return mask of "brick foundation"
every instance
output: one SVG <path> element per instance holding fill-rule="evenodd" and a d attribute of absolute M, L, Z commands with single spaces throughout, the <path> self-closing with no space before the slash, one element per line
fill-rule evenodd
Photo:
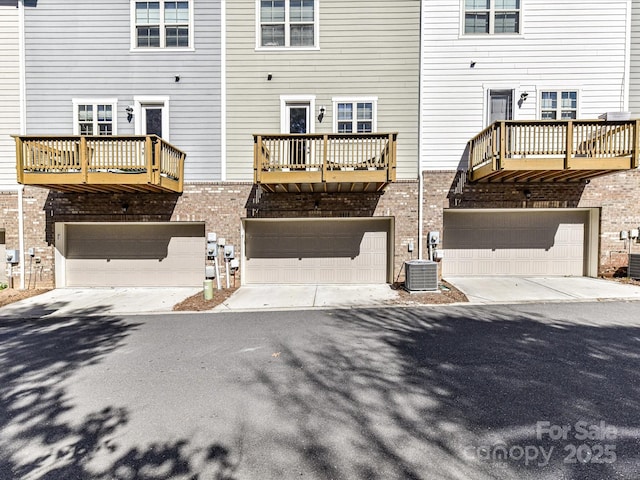
<path fill-rule="evenodd" d="M 54 283 L 54 223 L 59 222 L 163 222 L 168 221 L 205 222 L 207 231 L 215 231 L 235 245 L 240 245 L 241 218 L 277 218 L 395 217 L 394 280 L 403 280 L 402 267 L 405 260 L 418 257 L 418 181 L 401 181 L 390 185 L 383 193 L 327 193 L 275 194 L 262 192 L 252 184 L 224 182 L 201 184 L 186 184 L 184 194 L 68 194 L 32 187 L 25 187 L 23 201 L 25 216 L 25 249 L 34 248 L 40 263 L 25 264 L 26 284 L 51 287 Z M 424 175 L 424 233 L 443 229 L 443 210 L 449 208 L 599 208 L 601 212 L 599 262 L 599 274 L 610 275 L 626 265 L 628 244 L 619 239 L 619 231 L 640 227 L 640 215 L 636 195 L 640 188 L 640 172 L 628 171 L 594 179 L 587 184 L 467 184 L 459 172 L 427 171 Z M 0 192 L 1 228 L 5 229 L 6 249 L 19 248 L 18 229 L 18 194 L 14 192 Z M 415 252 L 408 252 L 408 242 L 414 242 Z M 631 247 L 636 252 L 640 251 L 640 246 L 634 243 Z M 529 191 L 530 199 L 525 199 L 525 190 Z"/>
<path fill-rule="evenodd" d="M 37 266 L 37 282 L 39 286 L 52 286 L 54 282 L 54 227 L 56 222 L 164 222 L 168 221 L 205 222 L 206 232 L 215 232 L 232 244 L 240 246 L 241 218 L 321 218 L 395 216 L 395 241 L 394 280 L 398 274 L 404 261 L 412 257 L 406 247 L 411 240 L 417 245 L 418 238 L 418 181 L 391 184 L 384 193 L 339 193 L 296 194 L 260 192 L 253 184 L 228 182 L 186 185 L 182 195 L 170 194 L 77 194 L 61 193 L 27 186 L 24 192 L 25 226 L 25 248 L 35 248 L 37 257 L 41 261 Z M 17 238 L 17 208 L 4 217 L 15 233 L 7 234 L 7 244 Z M 17 207 L 17 194 L 12 203 Z"/>
<path fill-rule="evenodd" d="M 640 188 L 640 172 L 635 170 L 617 173 L 596 178 L 587 183 L 481 183 L 469 184 L 464 181 L 464 175 L 459 172 L 424 172 L 424 194 L 425 230 L 443 230 L 443 209 L 486 208 L 600 208 L 599 242 L 599 275 L 611 275 L 627 265 L 628 244 L 619 239 L 619 231 L 640 227 L 640 210 L 636 196 Z M 632 251 L 640 251 L 640 246 L 635 243 L 631 245 Z"/>

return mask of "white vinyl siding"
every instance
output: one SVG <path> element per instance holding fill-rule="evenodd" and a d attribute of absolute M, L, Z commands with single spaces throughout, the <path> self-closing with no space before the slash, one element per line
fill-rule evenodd
<path fill-rule="evenodd" d="M 399 132 L 397 148 L 397 176 L 398 180 L 417 179 L 418 165 L 418 148 L 419 36 L 420 3 L 412 0 L 353 2 L 341 0 L 321 0 L 319 14 L 319 49 L 300 51 L 284 48 L 274 51 L 256 48 L 256 25 L 260 19 L 246 14 L 247 10 L 255 10 L 255 0 L 235 0 L 226 4 L 227 14 L 227 179 L 231 181 L 253 181 L 253 133 L 281 132 L 281 96 L 296 95 L 311 95 L 315 97 L 315 108 L 311 115 L 316 134 L 333 133 L 335 126 L 335 114 L 332 99 L 336 97 L 355 99 L 364 95 L 377 97 L 377 132 Z M 322 122 L 317 121 L 321 105 L 326 107 Z"/>
<path fill-rule="evenodd" d="M 20 116 L 19 29 L 19 21 L 18 10 L 15 5 L 0 5 L 0 124 L 0 187 L 16 185 L 16 156 L 15 143 L 10 134 L 20 134 Z"/>
<path fill-rule="evenodd" d="M 582 119 L 595 119 L 604 113 L 626 110 L 626 88 L 625 70 L 629 0 L 616 0 L 609 2 L 590 0 L 575 2 L 571 0 L 552 1 L 532 0 L 522 1 L 521 18 L 523 30 L 519 36 L 460 35 L 460 0 L 423 0 L 423 42 L 421 123 L 422 127 L 421 161 L 424 170 L 454 170 L 467 167 L 466 143 L 485 128 L 488 120 L 487 89 L 509 89 L 514 91 L 513 119 L 518 120 L 533 120 L 541 117 L 540 98 L 543 91 L 575 91 L 579 92 L 577 116 Z M 526 92 L 529 96 L 520 103 L 520 95 Z"/>
<path fill-rule="evenodd" d="M 221 103 L 220 2 L 197 0 L 190 3 L 198 10 L 194 26 L 196 49 L 171 48 L 143 49 L 131 50 L 131 1 L 88 2 L 81 0 L 48 0 L 37 4 L 37 8 L 24 8 L 28 82 L 26 86 L 27 134 L 69 135 L 73 133 L 75 121 L 72 99 L 114 98 L 118 102 L 114 114 L 114 130 L 119 135 L 133 135 L 139 116 L 134 113 L 129 121 L 126 107 L 135 105 L 135 98 L 171 98 L 170 118 L 163 125 L 163 135 L 170 126 L 170 142 L 186 153 L 185 182 L 207 182 L 221 180 Z M 12 173 L 15 178 L 15 162 Z"/>

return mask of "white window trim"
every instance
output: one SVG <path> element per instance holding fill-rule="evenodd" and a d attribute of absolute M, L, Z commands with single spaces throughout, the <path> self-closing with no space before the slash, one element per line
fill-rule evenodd
<path fill-rule="evenodd" d="M 338 113 L 337 103 L 352 103 L 365 102 L 372 103 L 373 114 L 372 125 L 372 133 L 376 133 L 378 131 L 377 126 L 377 110 L 378 96 L 345 96 L 343 97 L 332 97 L 333 119 L 333 131 L 335 134 L 338 130 Z M 357 118 L 353 120 L 357 122 Z M 357 133 L 357 130 L 352 133 Z"/>
<path fill-rule="evenodd" d="M 502 38 L 511 39 L 525 36 L 524 35 L 524 5 L 526 0 L 520 0 L 519 17 L 519 32 L 515 33 L 499 33 L 497 34 L 492 31 L 495 23 L 493 16 L 495 13 L 495 0 L 492 0 L 490 11 L 490 29 L 489 33 L 465 33 L 465 12 L 466 14 L 465 0 L 460 0 L 460 25 L 459 38 L 472 39 L 476 39 L 480 37 Z"/>
<path fill-rule="evenodd" d="M 73 135 L 80 135 L 78 119 L 78 105 L 113 105 L 113 114 L 112 127 L 113 135 L 117 135 L 117 120 L 119 112 L 118 111 L 118 98 L 72 98 L 73 114 Z M 94 135 L 99 134 L 94 131 Z"/>
<path fill-rule="evenodd" d="M 165 44 L 164 15 L 164 0 L 156 0 L 161 2 L 161 12 L 160 29 L 161 47 L 137 47 L 136 25 L 135 16 L 135 8 L 136 0 L 130 0 L 130 52 L 145 52 L 143 53 L 160 52 L 165 53 L 168 51 L 195 51 L 194 38 L 194 4 L 193 0 L 182 0 L 189 2 L 189 47 L 170 47 L 162 46 Z"/>
<path fill-rule="evenodd" d="M 537 119 L 542 119 L 542 101 L 541 96 L 542 92 L 555 92 L 559 93 L 564 92 L 577 92 L 576 120 L 581 118 L 582 89 L 578 87 L 552 85 L 541 87 L 539 85 L 536 89 L 536 115 Z M 559 112 L 561 111 L 561 107 L 555 109 Z M 560 103 L 561 99 L 559 96 L 558 100 Z M 562 120 L 561 117 L 555 120 Z"/>
<path fill-rule="evenodd" d="M 289 132 L 289 125 L 287 124 L 286 105 L 292 103 L 308 103 L 310 106 L 310 114 L 309 129 L 308 133 L 312 134 L 315 133 L 315 125 L 314 116 L 316 100 L 315 95 L 280 95 L 280 105 L 281 133 L 288 134 Z"/>
<path fill-rule="evenodd" d="M 162 106 L 162 130 L 163 134 L 162 138 L 168 142 L 170 142 L 169 113 L 169 105 L 170 97 L 166 96 L 136 96 L 134 99 L 134 117 L 135 121 L 134 126 L 135 135 L 143 135 L 142 120 L 142 110 L 143 106 Z"/>
<path fill-rule="evenodd" d="M 288 52 L 295 51 L 313 51 L 320 50 L 320 38 L 319 33 L 320 29 L 319 10 L 319 0 L 314 0 L 314 46 L 261 46 L 261 28 L 260 5 L 260 0 L 256 0 L 255 19 L 255 35 L 256 45 L 255 50 L 258 51 Z M 289 0 L 285 0 L 285 10 L 286 14 L 285 23 L 285 39 L 289 38 L 290 25 L 288 11 L 289 13 Z"/>

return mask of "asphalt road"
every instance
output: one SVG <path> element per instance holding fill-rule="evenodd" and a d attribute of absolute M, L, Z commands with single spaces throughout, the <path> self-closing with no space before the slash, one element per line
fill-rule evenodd
<path fill-rule="evenodd" d="M 0 321 L 0 479 L 197 479 L 201 480 L 288 479 L 639 479 L 640 467 L 640 302 L 596 302 L 513 306 L 477 306 L 225 314 L 191 314 L 124 317 L 112 316 Z"/>

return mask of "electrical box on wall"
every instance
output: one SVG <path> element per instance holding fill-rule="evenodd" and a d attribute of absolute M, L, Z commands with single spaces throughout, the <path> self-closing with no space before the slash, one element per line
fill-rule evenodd
<path fill-rule="evenodd" d="M 436 245 L 440 243 L 440 233 L 437 231 L 432 231 L 428 233 L 428 243 L 431 245 Z"/>
<path fill-rule="evenodd" d="M 18 264 L 19 262 L 19 250 L 6 250 L 6 262 L 10 264 Z"/>
<path fill-rule="evenodd" d="M 232 259 L 235 257 L 234 252 L 234 246 L 232 245 L 225 245 L 224 250 L 224 258 L 227 259 Z"/>

